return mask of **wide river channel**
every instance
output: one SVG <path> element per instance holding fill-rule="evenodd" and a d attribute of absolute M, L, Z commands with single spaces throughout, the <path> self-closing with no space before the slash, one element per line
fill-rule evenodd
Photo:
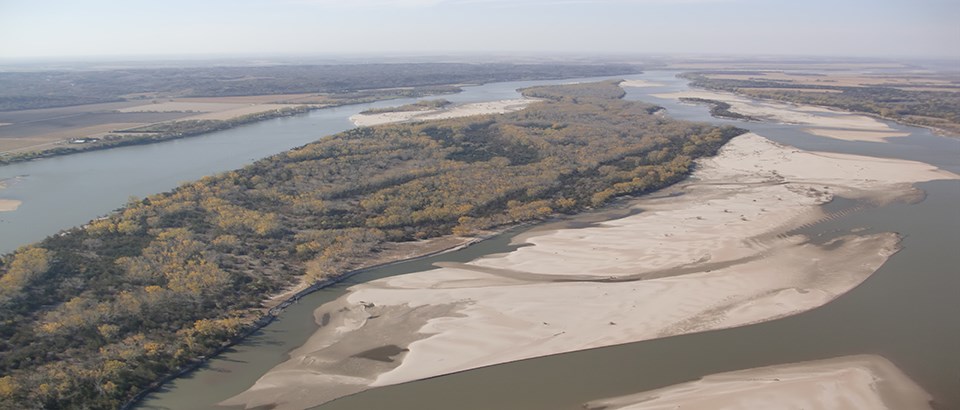
<path fill-rule="evenodd" d="M 323 405 L 320 409 L 577 409 L 586 401 L 657 388 L 710 374 L 767 365 L 865 353 L 879 354 L 889 359 L 930 392 L 943 409 L 960 408 L 960 230 L 960 181 L 939 181 L 919 185 L 928 195 L 921 203 L 868 208 L 806 229 L 818 241 L 854 228 L 902 234 L 902 249 L 860 286 L 827 305 L 799 315 L 750 326 L 699 333 L 537 358 L 366 391 Z M 0 213 L 0 251 L 6 252 L 121 207 L 129 196 L 143 196 L 173 188 L 181 182 L 236 168 L 255 160 L 351 127 L 347 117 L 369 107 L 406 104 L 408 99 L 312 111 L 305 115 L 271 120 L 203 136 L 157 144 L 95 152 L 0 167 L 0 177 L 8 186 L 0 196 L 24 202 L 17 211 Z M 311 294 L 285 311 L 278 320 L 189 375 L 175 381 L 140 404 L 143 409 L 205 409 L 248 388 L 266 371 L 288 358 L 287 352 L 301 345 L 316 329 L 311 312 L 317 307 L 342 295 L 351 284 L 424 269 L 439 261 L 465 261 L 510 249 L 510 239 L 522 231 L 516 230 L 462 250 L 362 273 L 339 285 Z M 624 78 L 652 81 L 662 86 L 628 89 L 627 98 L 663 105 L 674 118 L 740 126 L 776 141 L 804 149 L 917 160 L 960 174 L 960 140 L 935 136 L 927 130 L 890 123 L 891 128 L 911 134 L 880 143 L 842 141 L 812 136 L 797 125 L 730 121 L 711 118 L 706 107 L 681 104 L 652 95 L 689 89 L 685 80 L 675 78 L 676 72 L 656 71 Z M 516 98 L 518 87 L 563 81 L 489 83 L 446 98 L 457 103 Z M 844 207 L 844 200 L 826 206 Z"/>

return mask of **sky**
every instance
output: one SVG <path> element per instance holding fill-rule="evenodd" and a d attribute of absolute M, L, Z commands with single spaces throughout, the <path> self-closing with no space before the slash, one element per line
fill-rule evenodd
<path fill-rule="evenodd" d="M 960 59 L 960 0 L 259 0 L 0 0 L 0 59 L 97 57 L 275 55 L 370 54 L 483 54 L 488 53 L 693 54 L 786 55 L 862 57 L 916 57 Z"/>

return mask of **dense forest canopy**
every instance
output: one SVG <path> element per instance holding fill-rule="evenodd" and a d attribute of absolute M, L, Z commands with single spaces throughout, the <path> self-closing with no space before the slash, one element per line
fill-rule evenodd
<path fill-rule="evenodd" d="M 616 82 L 528 88 L 523 94 L 545 99 L 523 110 L 507 114 L 354 129 L 259 161 L 247 167 L 182 185 L 173 191 L 134 201 L 111 215 L 4 256 L 0 268 L 0 408 L 115 408 L 162 377 L 222 346 L 265 314 L 260 302 L 268 295 L 296 283 L 335 277 L 356 268 L 389 241 L 408 241 L 451 234 L 470 235 L 484 229 L 600 206 L 617 196 L 649 192 L 683 179 L 692 170 L 694 158 L 715 154 L 724 143 L 744 130 L 672 120 L 660 114 L 657 106 L 624 100 Z"/>

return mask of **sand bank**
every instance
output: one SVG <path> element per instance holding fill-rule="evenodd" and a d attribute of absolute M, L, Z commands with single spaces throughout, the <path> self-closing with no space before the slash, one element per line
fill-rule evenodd
<path fill-rule="evenodd" d="M 625 80 L 620 83 L 620 87 L 636 87 L 640 88 L 645 87 L 653 87 L 664 86 L 664 84 L 649 81 L 645 80 Z"/>
<path fill-rule="evenodd" d="M 810 128 L 803 131 L 814 135 L 843 140 L 852 141 L 879 142 L 885 142 L 886 138 L 897 137 L 902 137 L 910 135 L 908 132 L 884 131 L 873 131 L 851 130 L 823 128 Z"/>
<path fill-rule="evenodd" d="M 524 108 L 537 99 L 513 99 L 488 102 L 472 103 L 434 110 L 394 112 L 371 114 L 356 114 L 349 118 L 356 126 L 371 126 L 390 123 L 413 121 L 421 121 L 464 117 L 477 115 L 496 114 L 517 111 Z"/>
<path fill-rule="evenodd" d="M 544 229 L 516 239 L 526 245 L 506 254 L 492 255 L 463 264 L 446 264 L 439 269 L 391 277 L 351 287 L 347 295 L 316 310 L 315 317 L 322 327 L 305 345 L 290 354 L 292 359 L 264 375 L 250 390 L 223 403 L 250 407 L 276 405 L 278 409 L 308 407 L 373 386 L 394 384 L 499 363 L 570 351 L 761 322 L 817 308 L 857 286 L 898 250 L 898 238 L 894 233 L 850 232 L 820 244 L 794 230 L 830 217 L 819 206 L 837 195 L 879 202 L 914 196 L 913 182 L 959 177 L 922 163 L 845 155 L 807 152 L 776 144 L 754 134 L 745 134 L 728 143 L 717 157 L 701 161 L 691 180 L 671 189 L 680 196 L 637 199 L 632 205 L 643 212 L 577 229 Z"/>
<path fill-rule="evenodd" d="M 930 409 L 930 396 L 891 362 L 879 356 L 871 355 L 859 355 L 831 359 L 773 366 L 709 375 L 700 380 L 641 393 L 587 403 L 584 407 L 588 409 L 627 410 L 671 410 L 681 408 L 687 410 L 727 409 L 731 410 L 774 409 L 890 409 Z"/>
<path fill-rule="evenodd" d="M 886 124 L 869 116 L 842 112 L 819 107 L 803 106 L 753 100 L 730 93 L 704 90 L 691 90 L 679 92 L 653 95 L 654 97 L 666 99 L 695 98 L 722 101 L 731 105 L 731 111 L 744 115 L 774 122 L 805 125 L 809 126 L 805 131 L 818 136 L 851 141 L 885 142 L 885 138 L 908 135 L 893 129 Z"/>
<path fill-rule="evenodd" d="M 0 212 L 5 212 L 14 211 L 18 209 L 22 202 L 18 200 L 0 199 Z"/>

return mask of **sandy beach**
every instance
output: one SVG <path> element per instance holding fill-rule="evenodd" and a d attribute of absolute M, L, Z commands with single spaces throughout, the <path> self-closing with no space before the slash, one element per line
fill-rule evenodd
<path fill-rule="evenodd" d="M 537 99 L 517 99 L 465 104 L 442 109 L 394 112 L 371 114 L 356 114 L 349 118 L 356 126 L 370 126 L 400 122 L 433 120 L 464 117 L 477 115 L 498 114 L 521 110 Z"/>
<path fill-rule="evenodd" d="M 316 310 L 315 317 L 321 328 L 304 346 L 290 353 L 292 358 L 264 375 L 251 389 L 221 404 L 251 407 L 276 405 L 278 409 L 309 407 L 374 386 L 389 385 L 499 363 L 571 351 L 767 321 L 820 307 L 863 282 L 898 249 L 898 235 L 888 232 L 852 231 L 820 243 L 794 230 L 834 217 L 818 207 L 837 195 L 859 199 L 863 206 L 918 197 L 912 183 L 959 177 L 923 163 L 836 154 L 808 152 L 774 143 L 756 134 L 745 134 L 728 143 L 717 157 L 702 160 L 692 178 L 669 190 L 679 196 L 638 198 L 629 205 L 640 213 L 579 228 L 542 229 L 515 239 L 525 245 L 507 254 L 492 255 L 462 264 L 445 264 L 438 269 L 391 277 L 353 286 L 347 295 Z"/>
<path fill-rule="evenodd" d="M 590 402 L 583 406 L 588 409 L 623 410 L 671 410 L 681 408 L 687 410 L 711 410 L 720 408 L 731 410 L 772 409 L 796 410 L 811 409 L 872 409 L 877 410 L 930 409 L 930 396 L 891 362 L 877 355 L 857 355 L 824 360 L 772 366 L 710 375 L 697 381 L 679 384 L 647 392 Z"/>
<path fill-rule="evenodd" d="M 849 141 L 886 142 L 886 138 L 905 136 L 909 134 L 896 131 L 884 123 L 869 116 L 842 112 L 819 107 L 805 106 L 800 107 L 781 103 L 756 101 L 730 93 L 704 90 L 690 90 L 688 91 L 653 95 L 656 97 L 666 99 L 696 98 L 726 102 L 731 105 L 731 111 L 744 115 L 774 122 L 807 125 L 806 132 L 823 137 Z"/>

